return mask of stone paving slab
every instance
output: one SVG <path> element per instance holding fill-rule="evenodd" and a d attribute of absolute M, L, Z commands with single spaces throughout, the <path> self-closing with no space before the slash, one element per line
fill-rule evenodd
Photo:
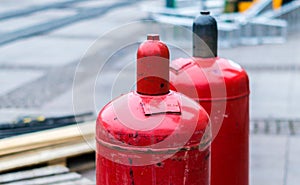
<path fill-rule="evenodd" d="M 91 111 L 95 112 L 96 114 L 101 110 L 104 105 L 113 99 L 134 89 L 135 79 L 135 63 L 133 62 L 128 67 L 126 62 L 131 62 L 133 55 L 128 55 L 122 58 L 122 62 L 118 63 L 115 61 L 110 61 L 111 63 L 107 66 L 103 68 L 99 72 L 98 76 L 94 79 L 91 78 L 83 83 L 74 86 L 70 89 L 64 93 L 53 100 L 45 104 L 41 109 L 45 114 L 57 112 L 67 112 L 71 113 L 75 110 L 76 113 Z M 118 70 L 107 70 L 113 66 L 116 68 L 120 68 L 124 70 L 120 72 Z"/>
<path fill-rule="evenodd" d="M 54 19 L 61 18 L 77 14 L 75 10 L 69 10 L 71 9 L 65 10 L 66 9 L 63 10 L 49 10 L 41 12 L 39 12 L 25 16 L 12 19 L 1 21 L 1 25 L 0 30 L 2 32 L 10 32 L 15 31 L 19 29 L 22 29 L 35 25 L 45 22 L 50 21 Z"/>
<path fill-rule="evenodd" d="M 42 0 L 44 1 L 36 0 L 28 0 L 24 1 L 14 0 L 1 0 L 0 13 L 10 12 L 11 11 L 20 10 L 26 8 L 30 8 L 28 7 L 43 5 L 49 3 L 61 2 L 60 1 L 62 0 Z"/>
<path fill-rule="evenodd" d="M 64 37 L 81 38 L 85 38 L 96 39 L 106 32 L 113 28 L 115 28 L 115 24 L 108 22 L 104 22 L 104 18 L 97 18 L 99 19 L 95 19 L 82 22 L 79 22 L 66 27 L 61 28 L 54 31 L 49 34 L 50 37 Z"/>
<path fill-rule="evenodd" d="M 94 39 L 98 38 L 107 32 L 134 21 L 138 21 L 142 18 L 146 17 L 146 13 L 141 12 L 139 12 L 139 8 L 138 4 L 134 5 L 136 6 L 131 6 L 119 8 L 113 10 L 101 17 L 89 20 L 83 22 L 79 22 L 69 26 L 59 29 L 56 30 L 50 33 L 49 36 L 58 37 L 69 37 L 90 38 L 94 38 Z M 132 12 L 138 12 L 138 14 Z M 122 35 L 122 33 L 119 34 Z"/>
<path fill-rule="evenodd" d="M 253 68 L 258 69 L 267 67 L 268 68 L 275 69 L 278 67 L 283 67 L 300 66 L 300 58 L 299 45 L 300 35 L 298 32 L 297 34 L 289 35 L 287 42 L 283 44 L 279 44 L 251 46 L 242 46 L 234 48 L 227 49 L 223 49 L 219 51 L 220 56 L 232 59 L 234 61 L 240 64 L 247 69 Z"/>
<path fill-rule="evenodd" d="M 300 152 L 300 137 L 298 136 L 294 136 L 296 137 L 290 137 L 289 140 L 290 138 L 288 145 L 289 149 L 287 163 L 287 171 L 288 171 L 286 179 L 287 185 L 299 185 L 300 179 L 300 160 L 299 156 Z"/>
<path fill-rule="evenodd" d="M 300 85 L 296 79 L 300 79 L 299 71 L 259 71 L 247 70 L 250 78 L 251 90 L 251 115 L 256 118 L 275 118 L 300 118 L 300 106 L 299 101 L 300 103 Z"/>
<path fill-rule="evenodd" d="M 107 1 L 91 0 L 93 1 L 81 2 L 77 3 L 73 5 L 72 6 L 72 7 L 77 8 L 93 8 L 101 6 L 111 5 L 117 2 L 119 2 L 122 0 L 111 0 Z"/>
<path fill-rule="evenodd" d="M 20 67 L 24 66 L 31 67 L 47 67 L 62 66 L 79 60 L 83 56 L 85 52 L 88 48 L 93 42 L 93 40 L 87 39 L 72 39 L 54 38 L 50 38 L 46 36 L 40 36 L 16 42 L 0 47 L 0 65 L 16 66 Z"/>
<path fill-rule="evenodd" d="M 42 76 L 43 74 L 43 72 L 42 71 L 34 70 L 15 70 L 17 69 L 12 70 L 4 69 L 0 69 L 0 82 L 1 86 L 0 91 L 0 96 L 9 92 L 21 86 Z"/>
<path fill-rule="evenodd" d="M 285 156 L 286 150 L 287 136 L 257 135 L 251 135 L 251 139 L 250 142 L 251 146 L 250 150 L 251 166 L 251 185 L 282 185 L 284 181 L 285 169 Z"/>

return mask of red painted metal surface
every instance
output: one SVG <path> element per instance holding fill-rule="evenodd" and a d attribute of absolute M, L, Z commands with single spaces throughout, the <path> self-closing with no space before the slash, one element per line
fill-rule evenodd
<path fill-rule="evenodd" d="M 210 169 L 210 146 L 211 136 L 208 115 L 204 109 L 197 103 L 186 96 L 173 91 L 170 91 L 168 87 L 169 67 L 157 71 L 153 70 L 154 75 L 150 73 L 153 62 L 162 63 L 166 62 L 169 66 L 169 54 L 167 46 L 151 36 L 148 41 L 144 42 L 138 50 L 138 59 L 149 57 L 144 64 L 142 60 L 137 61 L 137 76 L 139 83 L 136 91 L 131 92 L 116 99 L 107 104 L 100 112 L 98 116 L 96 127 L 97 152 L 96 157 L 96 169 L 97 185 L 197 185 L 209 185 Z M 156 57 L 161 56 L 161 61 Z M 167 84 L 161 86 L 162 82 Z M 160 65 L 154 64 L 157 68 Z M 152 58 L 154 56 L 153 60 L 147 60 Z"/>
<path fill-rule="evenodd" d="M 213 137 L 211 152 L 212 150 L 211 163 L 211 185 L 248 185 L 249 181 L 249 104 L 249 82 L 247 74 L 239 65 L 231 61 L 217 57 L 215 58 L 203 58 L 177 59 L 171 62 L 170 79 L 171 89 L 184 93 L 202 105 L 209 114 L 212 124 L 212 139 Z"/>
<path fill-rule="evenodd" d="M 139 47 L 137 54 L 137 92 L 141 94 L 152 95 L 156 95 L 167 94 L 169 91 L 169 51 L 167 47 L 164 43 L 160 42 L 158 35 L 148 35 L 148 40 L 142 43 Z"/>

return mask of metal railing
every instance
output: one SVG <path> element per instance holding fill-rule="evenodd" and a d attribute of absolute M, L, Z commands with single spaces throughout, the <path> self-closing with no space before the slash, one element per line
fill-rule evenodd
<path fill-rule="evenodd" d="M 296 31 L 300 29 L 300 0 L 297 0 L 285 5 L 277 10 L 273 10 L 272 0 L 262 0 L 253 5 L 250 9 L 243 13 L 217 14 L 214 15 L 218 21 L 219 47 L 224 48 L 235 47 L 239 45 L 251 45 L 277 43 L 284 43 L 286 40 L 288 32 Z M 159 12 L 150 10 L 150 18 L 156 21 L 190 28 L 192 27 L 192 22 L 195 16 L 191 15 L 191 12 L 187 13 L 176 10 L 172 13 L 170 9 L 165 13 L 161 8 Z"/>
<path fill-rule="evenodd" d="M 289 26 L 288 32 L 294 32 L 299 30 L 300 28 L 300 0 L 295 0 L 297 1 L 289 2 L 291 3 L 285 5 L 279 9 L 278 10 L 270 11 L 266 12 L 261 16 L 266 17 L 270 19 L 281 19 L 287 21 L 287 22 Z"/>
<path fill-rule="evenodd" d="M 287 31 L 287 22 L 283 20 L 277 19 L 270 19 L 258 17 L 259 18 L 256 18 L 252 19 L 245 24 L 241 25 L 240 34 L 240 44 L 243 45 L 255 45 L 262 44 L 279 43 L 283 43 L 286 41 Z"/>

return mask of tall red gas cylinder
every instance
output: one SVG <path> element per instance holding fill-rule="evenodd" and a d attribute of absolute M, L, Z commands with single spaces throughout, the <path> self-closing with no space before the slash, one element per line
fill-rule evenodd
<path fill-rule="evenodd" d="M 201 104 L 206 110 L 209 113 L 212 125 L 212 144 L 211 149 L 212 153 L 211 160 L 211 185 L 249 185 L 249 81 L 246 71 L 237 64 L 230 60 L 218 57 L 217 54 L 217 21 L 207 12 L 203 11 L 195 20 L 193 26 L 193 58 L 180 58 L 171 62 L 170 73 L 170 79 L 171 89 L 185 94 Z"/>
<path fill-rule="evenodd" d="M 96 175 L 97 185 L 210 185 L 210 151 L 211 133 L 208 115 L 204 109 L 196 102 L 182 94 L 169 90 L 169 51 L 167 46 L 163 42 L 159 41 L 159 35 L 148 35 L 148 39 L 139 46 L 137 53 L 137 90 L 121 96 L 108 103 L 100 112 L 97 119 L 96 128 L 96 139 L 97 143 L 96 160 Z"/>

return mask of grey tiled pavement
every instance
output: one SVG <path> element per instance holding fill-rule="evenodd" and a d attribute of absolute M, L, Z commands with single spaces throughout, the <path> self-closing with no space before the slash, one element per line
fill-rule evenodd
<path fill-rule="evenodd" d="M 24 1 L 12 0 L 2 0 L 1 3 L 2 6 L 0 8 L 0 13 L 4 13 L 12 11 L 21 10 L 25 8 L 30 8 L 28 7 L 43 5 L 49 3 L 53 3 L 61 1 L 59 0 L 45 0 L 41 1 L 37 0 Z"/>
<path fill-rule="evenodd" d="M 77 102 L 82 111 L 92 110 L 97 111 L 110 99 L 133 88 L 135 51 L 138 45 L 134 44 L 114 54 L 109 63 L 96 82 L 92 72 L 97 72 L 99 66 L 107 60 L 116 50 L 115 46 L 125 41 L 140 42 L 146 32 L 157 32 L 161 34 L 163 40 L 167 42 L 174 38 L 167 38 L 163 30 L 136 24 L 125 29 L 121 32 L 110 32 L 118 27 L 147 17 L 146 13 L 142 12 L 140 6 L 143 2 L 114 9 L 105 14 L 82 21 L 78 21 L 45 34 L 22 39 L 0 46 L 0 96 L 7 106 L 0 106 L 0 122 L 11 120 L 19 115 L 34 114 L 59 115 L 73 113 L 72 93 L 76 91 L 80 98 Z M 300 55 L 299 49 L 300 33 L 289 36 L 287 43 L 280 45 L 251 46 L 220 50 L 220 55 L 231 59 L 239 63 L 246 68 L 250 76 L 251 88 L 251 119 L 272 118 L 300 119 L 300 85 L 299 81 Z M 298 135 L 278 134 L 251 134 L 251 185 L 300 185 L 300 139 Z M 0 21 L 0 34 L 12 32 L 22 28 L 46 22 L 54 18 L 60 18 L 66 16 L 71 16 L 75 12 L 83 8 L 101 7 L 118 1 L 88 1 L 77 3 L 63 9 L 57 9 L 45 10 L 24 16 Z M 43 1 L 29 0 L 18 4 L 15 0 L 1 0 L 0 13 L 56 2 L 52 0 Z M 73 78 L 76 66 L 83 55 L 88 65 L 78 70 L 84 79 L 72 90 Z M 110 90 L 119 70 L 131 62 L 128 69 L 118 77 L 117 85 L 111 97 Z M 34 106 L 22 107 L 23 101 L 34 101 L 35 98 L 23 100 L 28 96 L 35 96 L 40 105 L 39 107 Z M 86 55 L 84 54 L 99 36 L 103 36 Z M 51 85 L 42 88 L 43 83 Z M 95 105 L 91 106 L 90 101 L 95 101 Z M 46 98 L 43 100 L 39 99 L 38 95 Z M 27 89 L 32 86 L 32 92 Z M 177 51 L 171 49 L 171 53 Z M 51 82 L 55 78 L 55 83 Z"/>
<path fill-rule="evenodd" d="M 1 21 L 1 26 L 0 31 L 3 32 L 8 32 L 13 31 L 27 27 L 32 26 L 37 24 L 42 23 L 46 21 L 50 21 L 54 19 L 61 18 L 72 15 L 75 15 L 76 11 L 71 9 L 69 10 L 57 10 L 49 9 L 51 10 L 47 10 L 40 12 L 34 13 L 25 17 L 19 17 L 11 19 L 9 19 Z"/>
<path fill-rule="evenodd" d="M 78 61 L 88 48 L 88 46 L 94 41 L 90 39 L 75 39 L 49 38 L 49 36 L 39 36 L 26 39 L 16 42 L 10 43 L 5 45 L 0 48 L 0 65 L 11 66 L 36 67 L 36 68 L 43 67 L 47 67 L 62 66 L 73 62 Z"/>
<path fill-rule="evenodd" d="M 0 69 L 0 81 L 1 87 L 0 92 L 0 96 L 18 87 L 25 85 L 25 84 L 35 80 L 43 75 L 43 72 L 41 72 L 37 70 L 21 70 L 15 69 L 11 70 L 5 69 Z M 19 77 L 22 76 L 22 78 Z"/>

